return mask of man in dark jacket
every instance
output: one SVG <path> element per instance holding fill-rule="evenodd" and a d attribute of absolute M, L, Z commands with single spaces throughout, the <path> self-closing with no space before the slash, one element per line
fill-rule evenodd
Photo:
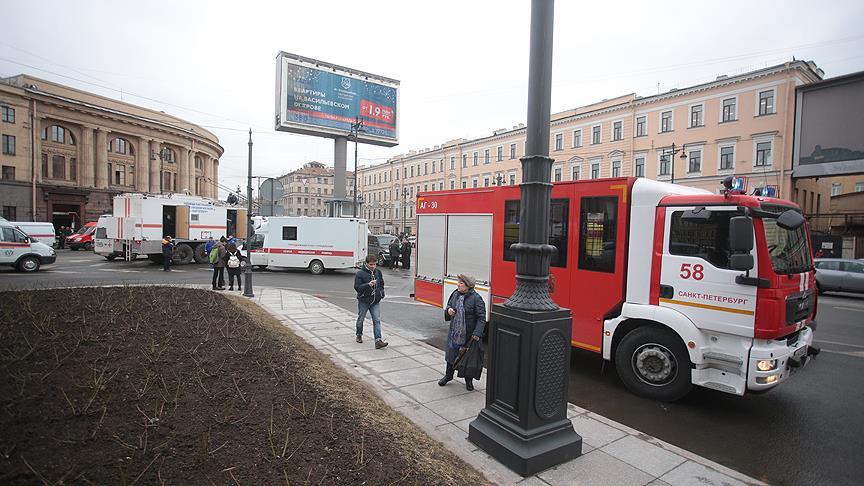
<path fill-rule="evenodd" d="M 449 297 L 444 313 L 445 320 L 450 322 L 447 347 L 445 353 L 446 368 L 445 375 L 438 383 L 442 387 L 454 378 L 455 363 L 462 349 L 468 347 L 471 340 L 479 341 L 485 332 L 486 318 L 486 308 L 483 299 L 474 289 L 476 281 L 473 277 L 463 274 L 458 274 L 458 287 Z M 474 390 L 472 377 L 465 377 L 466 389 L 470 391 Z"/>
<path fill-rule="evenodd" d="M 410 241 L 406 237 L 402 242 L 401 251 L 402 263 L 404 269 L 410 269 L 411 261 L 410 263 L 412 248 Z"/>
<path fill-rule="evenodd" d="M 174 248 L 174 244 L 171 236 L 166 236 L 162 241 L 163 267 L 163 271 L 171 271 L 170 266 L 172 261 Z"/>
<path fill-rule="evenodd" d="M 381 334 L 380 311 L 380 302 L 384 297 L 384 282 L 382 273 L 377 267 L 377 257 L 369 254 L 365 259 L 365 265 L 356 272 L 354 286 L 357 295 L 358 303 L 358 318 L 356 324 L 356 341 L 362 344 L 363 325 L 367 311 L 371 313 L 373 324 L 373 333 L 375 340 L 375 348 L 380 349 L 385 347 L 389 344 L 382 340 Z"/>
<path fill-rule="evenodd" d="M 397 269 L 399 265 L 398 264 L 401 257 L 401 251 L 399 242 L 399 238 L 394 238 L 389 245 L 389 248 L 388 248 L 390 264 L 391 268 Z"/>

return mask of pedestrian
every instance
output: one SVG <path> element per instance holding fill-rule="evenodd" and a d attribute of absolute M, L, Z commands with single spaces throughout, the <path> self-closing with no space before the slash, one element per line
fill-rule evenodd
<path fill-rule="evenodd" d="M 362 343 L 363 325 L 367 312 L 371 313 L 373 324 L 373 333 L 375 340 L 375 348 L 380 349 L 385 347 L 389 344 L 383 340 L 381 334 L 380 309 L 380 302 L 384 297 L 384 281 L 382 273 L 377 267 L 377 256 L 368 254 L 365 260 L 365 265 L 358 270 L 355 276 L 354 287 L 357 294 L 358 306 L 358 317 L 356 323 L 356 343 Z"/>
<path fill-rule="evenodd" d="M 216 243 L 212 236 L 210 236 L 205 244 L 205 254 L 209 256 L 211 251 L 215 245 Z"/>
<path fill-rule="evenodd" d="M 163 264 L 163 271 L 169 271 L 171 270 L 170 266 L 173 258 L 174 244 L 171 236 L 165 236 L 161 243 L 162 244 Z"/>
<path fill-rule="evenodd" d="M 390 264 L 391 268 L 398 269 L 399 265 L 399 261 L 401 257 L 401 252 L 399 240 L 398 238 L 394 238 L 390 243 L 388 247 Z"/>
<path fill-rule="evenodd" d="M 228 243 L 226 248 L 224 260 L 228 273 L 229 286 L 227 290 L 233 291 L 235 277 L 237 282 L 237 290 L 242 292 L 241 275 L 242 266 L 245 265 L 245 258 L 237 248 L 235 243 Z"/>
<path fill-rule="evenodd" d="M 401 250 L 402 264 L 404 269 L 410 269 L 411 265 L 410 259 L 411 259 L 412 248 L 410 242 L 407 237 L 402 241 Z"/>
<path fill-rule="evenodd" d="M 460 355 L 467 350 L 470 340 L 480 341 L 485 331 L 486 319 L 486 308 L 483 299 L 474 289 L 476 281 L 473 277 L 465 274 L 459 274 L 457 288 L 449 297 L 444 314 L 445 320 L 450 322 L 447 345 L 445 353 L 446 368 L 445 375 L 438 383 L 442 387 L 454 378 L 455 364 Z M 470 391 L 474 389 L 472 378 L 466 377 L 465 381 L 466 389 Z"/>
<path fill-rule="evenodd" d="M 225 237 L 221 237 L 219 242 L 215 244 L 215 245 L 211 251 L 210 260 L 213 265 L 212 290 L 224 290 L 224 279 L 225 257 L 226 251 L 225 247 L 226 241 Z"/>
<path fill-rule="evenodd" d="M 61 225 L 58 231 L 58 248 L 61 249 L 65 249 L 66 231 L 66 227 Z"/>

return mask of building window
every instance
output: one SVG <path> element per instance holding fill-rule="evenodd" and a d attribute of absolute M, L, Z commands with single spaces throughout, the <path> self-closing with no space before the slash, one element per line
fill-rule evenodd
<path fill-rule="evenodd" d="M 634 170 L 634 175 L 637 177 L 645 177 L 645 157 L 638 157 L 635 159 Z"/>
<path fill-rule="evenodd" d="M 689 152 L 688 163 L 688 173 L 701 173 L 701 166 L 702 150 L 692 150 Z"/>
<path fill-rule="evenodd" d="M 498 146 L 496 149 L 496 161 L 501 162 L 499 161 L 503 161 L 503 146 Z"/>
<path fill-rule="evenodd" d="M 554 182 L 561 182 L 562 180 L 562 168 L 558 167 L 557 167 L 555 168 L 554 169 L 554 173 L 553 178 Z"/>
<path fill-rule="evenodd" d="M 414 167 L 413 164 L 410 168 L 410 177 L 414 178 Z"/>
<path fill-rule="evenodd" d="M 855 192 L 864 192 L 864 182 L 856 182 L 855 187 Z"/>
<path fill-rule="evenodd" d="M 612 177 L 620 177 L 621 175 L 621 161 L 619 160 L 613 160 L 612 163 Z"/>
<path fill-rule="evenodd" d="M 623 139 L 623 121 L 617 121 L 613 123 L 613 141 L 618 141 Z"/>
<path fill-rule="evenodd" d="M 600 177 L 600 162 L 596 162 L 591 164 L 591 179 L 596 179 Z"/>
<path fill-rule="evenodd" d="M 15 142 L 16 142 L 15 136 L 9 135 L 2 135 L 2 155 L 9 155 L 14 156 L 16 152 Z"/>
<path fill-rule="evenodd" d="M 65 179 L 66 172 L 65 169 L 66 166 L 65 161 L 65 157 L 61 155 L 53 155 L 52 160 L 52 177 L 55 179 Z"/>
<path fill-rule="evenodd" d="M 121 165 L 116 165 L 114 172 L 114 184 L 120 186 L 125 185 L 125 167 Z"/>
<path fill-rule="evenodd" d="M 842 194 L 842 183 L 832 183 L 831 188 L 831 196 L 837 196 Z"/>
<path fill-rule="evenodd" d="M 77 159 L 75 158 L 70 158 L 69 163 L 69 180 L 72 181 L 77 181 Z"/>
<path fill-rule="evenodd" d="M 428 162 L 425 162 L 424 165 L 424 175 L 428 175 L 429 173 L 429 166 Z"/>
<path fill-rule="evenodd" d="M 474 188 L 478 188 L 479 183 L 479 179 L 477 178 L 473 178 L 472 183 L 472 187 Z"/>
<path fill-rule="evenodd" d="M 478 166 L 479 160 L 479 153 L 477 152 L 473 152 L 473 166 Z"/>
<path fill-rule="evenodd" d="M 516 157 L 516 145 L 515 143 L 511 143 L 510 146 L 510 159 L 515 159 Z"/>
<path fill-rule="evenodd" d="M 635 136 L 638 137 L 647 136 L 647 116 L 640 116 L 636 118 L 636 131 Z"/>
<path fill-rule="evenodd" d="M 690 111 L 690 126 L 691 128 L 703 126 L 703 105 L 697 105 L 691 106 Z"/>
<path fill-rule="evenodd" d="M 454 190 L 455 188 L 455 180 L 450 180 L 450 182 L 449 186 L 450 190 Z"/>
<path fill-rule="evenodd" d="M 578 129 L 573 131 L 573 137 L 572 146 L 573 148 L 577 148 L 582 146 L 582 129 Z"/>
<path fill-rule="evenodd" d="M 722 122 L 728 122 L 736 120 L 736 98 L 730 98 L 722 101 Z"/>
<path fill-rule="evenodd" d="M 51 141 L 59 143 L 65 143 L 65 128 L 55 125 L 51 126 L 51 127 Z"/>
<path fill-rule="evenodd" d="M 580 180 L 580 166 L 573 166 L 571 169 L 571 180 L 576 181 Z"/>
<path fill-rule="evenodd" d="M 490 179 L 487 175 L 485 178 L 484 176 L 484 187 L 489 187 L 490 183 Z"/>
<path fill-rule="evenodd" d="M 756 150 L 755 165 L 758 167 L 771 166 L 771 148 L 772 142 L 758 142 L 756 145 Z"/>
<path fill-rule="evenodd" d="M 15 180 L 15 167 L 13 166 L 9 166 L 3 165 L 2 168 L 2 180 Z"/>
<path fill-rule="evenodd" d="M 661 113 L 661 133 L 670 132 L 673 130 L 673 113 L 670 109 L 670 111 L 666 111 Z"/>
<path fill-rule="evenodd" d="M 49 176 L 49 170 L 48 155 L 43 153 L 41 156 L 41 168 L 42 178 L 48 178 Z"/>
<path fill-rule="evenodd" d="M 462 157 L 462 168 L 467 168 L 467 154 L 463 154 Z"/>
<path fill-rule="evenodd" d="M 734 168 L 734 146 L 725 146 L 720 148 L 720 170 L 730 170 Z"/>
<path fill-rule="evenodd" d="M 7 106 L 2 106 L 2 121 L 6 123 L 15 123 L 15 112 L 14 108 Z"/>
<path fill-rule="evenodd" d="M 17 220 L 17 206 L 5 206 L 4 204 L 2 211 L 2 216 L 5 220 L 13 221 Z"/>
<path fill-rule="evenodd" d="M 759 105 L 758 112 L 760 116 L 763 115 L 774 114 L 774 90 L 767 90 L 759 93 Z"/>
<path fill-rule="evenodd" d="M 516 183 L 516 174 L 514 173 L 510 173 L 509 176 L 509 185 L 515 185 Z"/>
<path fill-rule="evenodd" d="M 490 162 L 490 149 L 484 149 L 484 164 L 489 164 Z"/>
<path fill-rule="evenodd" d="M 467 180 L 463 180 L 462 179 L 461 184 L 462 189 L 466 189 L 467 187 Z"/>
<path fill-rule="evenodd" d="M 554 150 L 558 151 L 563 150 L 563 134 L 559 133 L 555 135 L 555 146 Z"/>
<path fill-rule="evenodd" d="M 455 156 L 451 156 L 450 159 L 450 170 L 455 170 Z M 397 174 L 398 176 L 398 171 Z"/>
<path fill-rule="evenodd" d="M 600 144 L 601 142 L 601 127 L 602 126 L 599 125 L 592 127 L 592 144 Z"/>
<path fill-rule="evenodd" d="M 670 168 L 672 157 L 664 151 L 660 154 L 659 171 L 659 176 L 668 176 L 670 173 Z"/>

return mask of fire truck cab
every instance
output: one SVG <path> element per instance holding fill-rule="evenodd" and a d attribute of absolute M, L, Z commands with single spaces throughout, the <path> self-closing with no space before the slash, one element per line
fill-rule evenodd
<path fill-rule="evenodd" d="M 817 299 L 808 230 L 799 209 L 790 201 L 729 193 L 722 194 L 640 178 L 616 178 L 553 184 L 548 241 L 557 249 L 550 266 L 550 294 L 561 307 L 572 309 L 572 346 L 600 353 L 606 360 L 614 360 L 618 374 L 631 392 L 665 401 L 680 399 L 696 384 L 736 395 L 773 388 L 807 362 L 815 324 Z M 418 300 L 441 306 L 455 288 L 455 276 L 464 272 L 477 276 L 477 289 L 488 303 L 501 304 L 515 291 L 515 254 L 509 247 L 518 241 L 520 218 L 520 188 L 516 186 L 422 193 L 417 199 L 418 237 L 415 295 Z"/>

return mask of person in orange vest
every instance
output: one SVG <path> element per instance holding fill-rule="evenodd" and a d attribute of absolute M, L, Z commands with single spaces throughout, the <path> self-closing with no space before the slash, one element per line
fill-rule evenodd
<path fill-rule="evenodd" d="M 162 241 L 163 267 L 163 271 L 169 271 L 171 270 L 170 266 L 173 258 L 174 244 L 171 236 L 166 236 Z"/>

